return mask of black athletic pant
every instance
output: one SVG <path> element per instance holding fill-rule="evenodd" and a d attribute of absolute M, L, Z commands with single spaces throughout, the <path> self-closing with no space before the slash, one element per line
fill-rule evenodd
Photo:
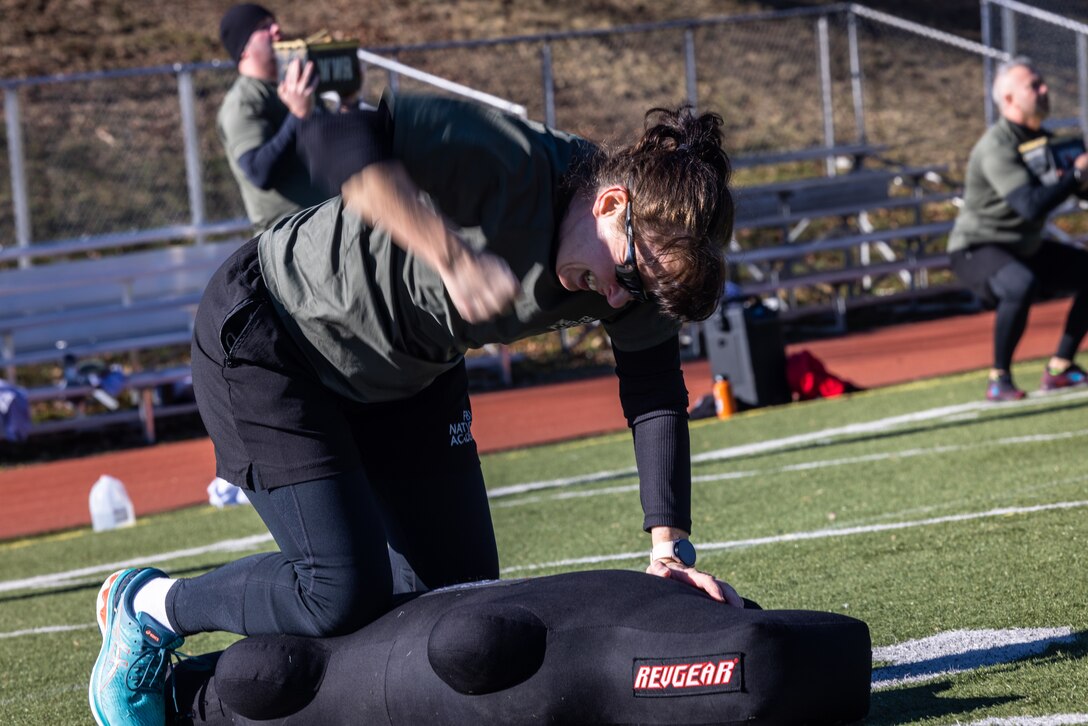
<path fill-rule="evenodd" d="M 955 273 L 978 296 L 985 306 L 996 310 L 994 337 L 993 369 L 1010 370 L 1014 352 L 1025 330 L 1031 303 L 1038 298 L 1071 293 L 1075 296 L 1055 353 L 1057 357 L 1072 360 L 1088 330 L 1088 250 L 1052 241 L 1046 241 L 1032 257 L 1022 259 L 1011 254 L 1005 245 L 992 244 L 975 246 L 952 254 L 952 266 Z"/>
<path fill-rule="evenodd" d="M 350 633 L 389 610 L 393 589 L 386 541 L 403 557 L 426 586 L 433 587 L 498 577 L 497 554 L 481 478 L 474 497 L 468 494 L 471 482 L 446 478 L 423 481 L 402 480 L 375 484 L 361 473 L 247 493 L 280 548 L 278 552 L 248 556 L 193 579 L 180 581 L 171 591 L 170 618 L 181 634 L 219 630 L 248 635 L 275 633 L 318 636 Z"/>
<path fill-rule="evenodd" d="M 400 554 L 422 582 L 430 588 L 499 576 L 493 529 L 475 442 L 472 437 L 466 374 L 463 363 L 437 378 L 427 389 L 405 400 L 363 404 L 338 395 L 320 382 L 272 308 L 260 275 L 255 243 L 249 242 L 227 261 L 209 282 L 195 321 L 192 376 L 200 412 L 215 446 L 218 475 L 244 488 L 275 540 L 279 552 L 246 557 L 197 578 L 179 581 L 169 592 L 167 605 L 171 623 L 181 634 L 218 630 L 244 634 L 286 634 L 321 636 L 351 632 L 390 608 L 394 588 L 387 544 Z"/>

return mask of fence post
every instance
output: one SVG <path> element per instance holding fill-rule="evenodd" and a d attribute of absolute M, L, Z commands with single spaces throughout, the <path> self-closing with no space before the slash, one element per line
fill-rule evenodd
<path fill-rule="evenodd" d="M 697 111 L 698 106 L 697 74 L 695 53 L 694 30 L 691 26 L 685 29 L 684 41 L 685 43 L 685 74 L 688 103 Z"/>
<path fill-rule="evenodd" d="M 851 77 L 853 101 L 858 143 L 864 145 L 867 141 L 867 136 L 864 113 L 864 104 L 863 93 L 864 89 L 857 32 L 857 16 L 851 8 L 847 13 L 847 22 Z"/>
<path fill-rule="evenodd" d="M 830 60 L 828 20 L 826 15 L 821 15 L 817 23 L 818 49 L 818 59 L 821 82 L 821 91 L 823 106 L 824 138 L 825 146 L 830 149 L 834 147 L 835 141 Z M 833 155 L 829 155 L 825 160 L 825 164 L 827 176 L 835 176 L 835 160 Z"/>
<path fill-rule="evenodd" d="M 1079 32 L 1076 37 L 1077 55 L 1079 112 L 1081 132 L 1088 135 L 1088 36 Z"/>
<path fill-rule="evenodd" d="M 1010 56 L 1015 56 L 1017 43 L 1016 22 L 1016 14 L 1014 10 L 1006 6 L 1002 6 L 1002 30 L 1003 50 L 1007 52 Z"/>
<path fill-rule="evenodd" d="M 199 148 L 199 138 L 196 120 L 192 72 L 176 65 L 184 146 L 184 150 L 191 223 L 194 228 L 195 244 L 204 244 L 205 238 L 203 231 L 206 221 L 202 180 L 202 167 Z"/>
<path fill-rule="evenodd" d="M 541 46 L 541 66 L 544 109 L 545 114 L 544 119 L 546 125 L 552 128 L 556 128 L 555 90 L 551 48 L 550 43 L 546 42 Z"/>
<path fill-rule="evenodd" d="M 16 243 L 18 247 L 29 251 L 30 241 L 30 214 L 26 180 L 24 150 L 23 149 L 18 92 L 16 88 L 5 88 L 4 101 L 12 193 Z M 28 255 L 19 257 L 19 268 L 28 268 L 32 260 Z"/>
<path fill-rule="evenodd" d="M 984 112 L 985 122 L 987 127 L 993 124 L 995 113 L 994 105 L 991 96 L 991 89 L 993 82 L 993 59 L 989 56 L 983 56 L 983 86 Z M 980 0 L 981 24 L 981 40 L 983 45 L 988 48 L 994 48 L 993 44 L 991 20 L 991 8 L 989 0 Z"/>

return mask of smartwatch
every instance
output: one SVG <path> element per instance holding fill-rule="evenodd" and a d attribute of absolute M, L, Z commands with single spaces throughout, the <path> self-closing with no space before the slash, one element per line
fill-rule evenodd
<path fill-rule="evenodd" d="M 651 562 L 661 559 L 669 558 L 674 559 L 684 565 L 689 567 L 694 566 L 696 559 L 696 551 L 689 539 L 679 539 L 655 544 L 654 543 L 651 554 Z"/>

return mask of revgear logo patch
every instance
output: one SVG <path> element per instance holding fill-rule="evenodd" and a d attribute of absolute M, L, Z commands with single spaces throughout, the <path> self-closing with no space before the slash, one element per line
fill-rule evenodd
<path fill-rule="evenodd" d="M 743 654 L 734 653 L 707 657 L 659 659 L 635 659 L 632 670 L 633 690 L 635 697 L 655 697 L 697 695 L 737 691 L 743 690 Z"/>

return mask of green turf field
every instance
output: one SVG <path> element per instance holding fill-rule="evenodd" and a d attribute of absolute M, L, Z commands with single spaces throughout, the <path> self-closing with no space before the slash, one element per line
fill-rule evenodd
<path fill-rule="evenodd" d="M 980 401 L 983 374 L 975 373 L 856 394 L 852 397 L 755 411 L 724 421 L 693 422 L 695 540 L 702 565 L 765 607 L 819 609 L 845 613 L 868 622 L 874 643 L 874 680 L 870 724 L 1088 724 L 1088 390 L 1032 397 L 1022 402 L 994 406 Z M 94 534 L 88 529 L 0 544 L 0 724 L 89 724 L 85 685 L 101 642 L 91 612 L 101 578 L 123 564 L 153 563 L 175 575 L 190 574 L 271 545 L 250 508 L 224 510 L 202 507 L 139 520 L 133 529 Z M 630 438 L 624 433 L 485 457 L 504 576 L 518 577 L 589 568 L 644 568 L 649 546 L 641 520 Z M 231 636 L 204 635 L 191 638 L 183 650 L 197 653 L 226 646 Z M 1019 382 L 1029 387 L 1041 369 L 1038 362 L 1016 368 Z"/>

